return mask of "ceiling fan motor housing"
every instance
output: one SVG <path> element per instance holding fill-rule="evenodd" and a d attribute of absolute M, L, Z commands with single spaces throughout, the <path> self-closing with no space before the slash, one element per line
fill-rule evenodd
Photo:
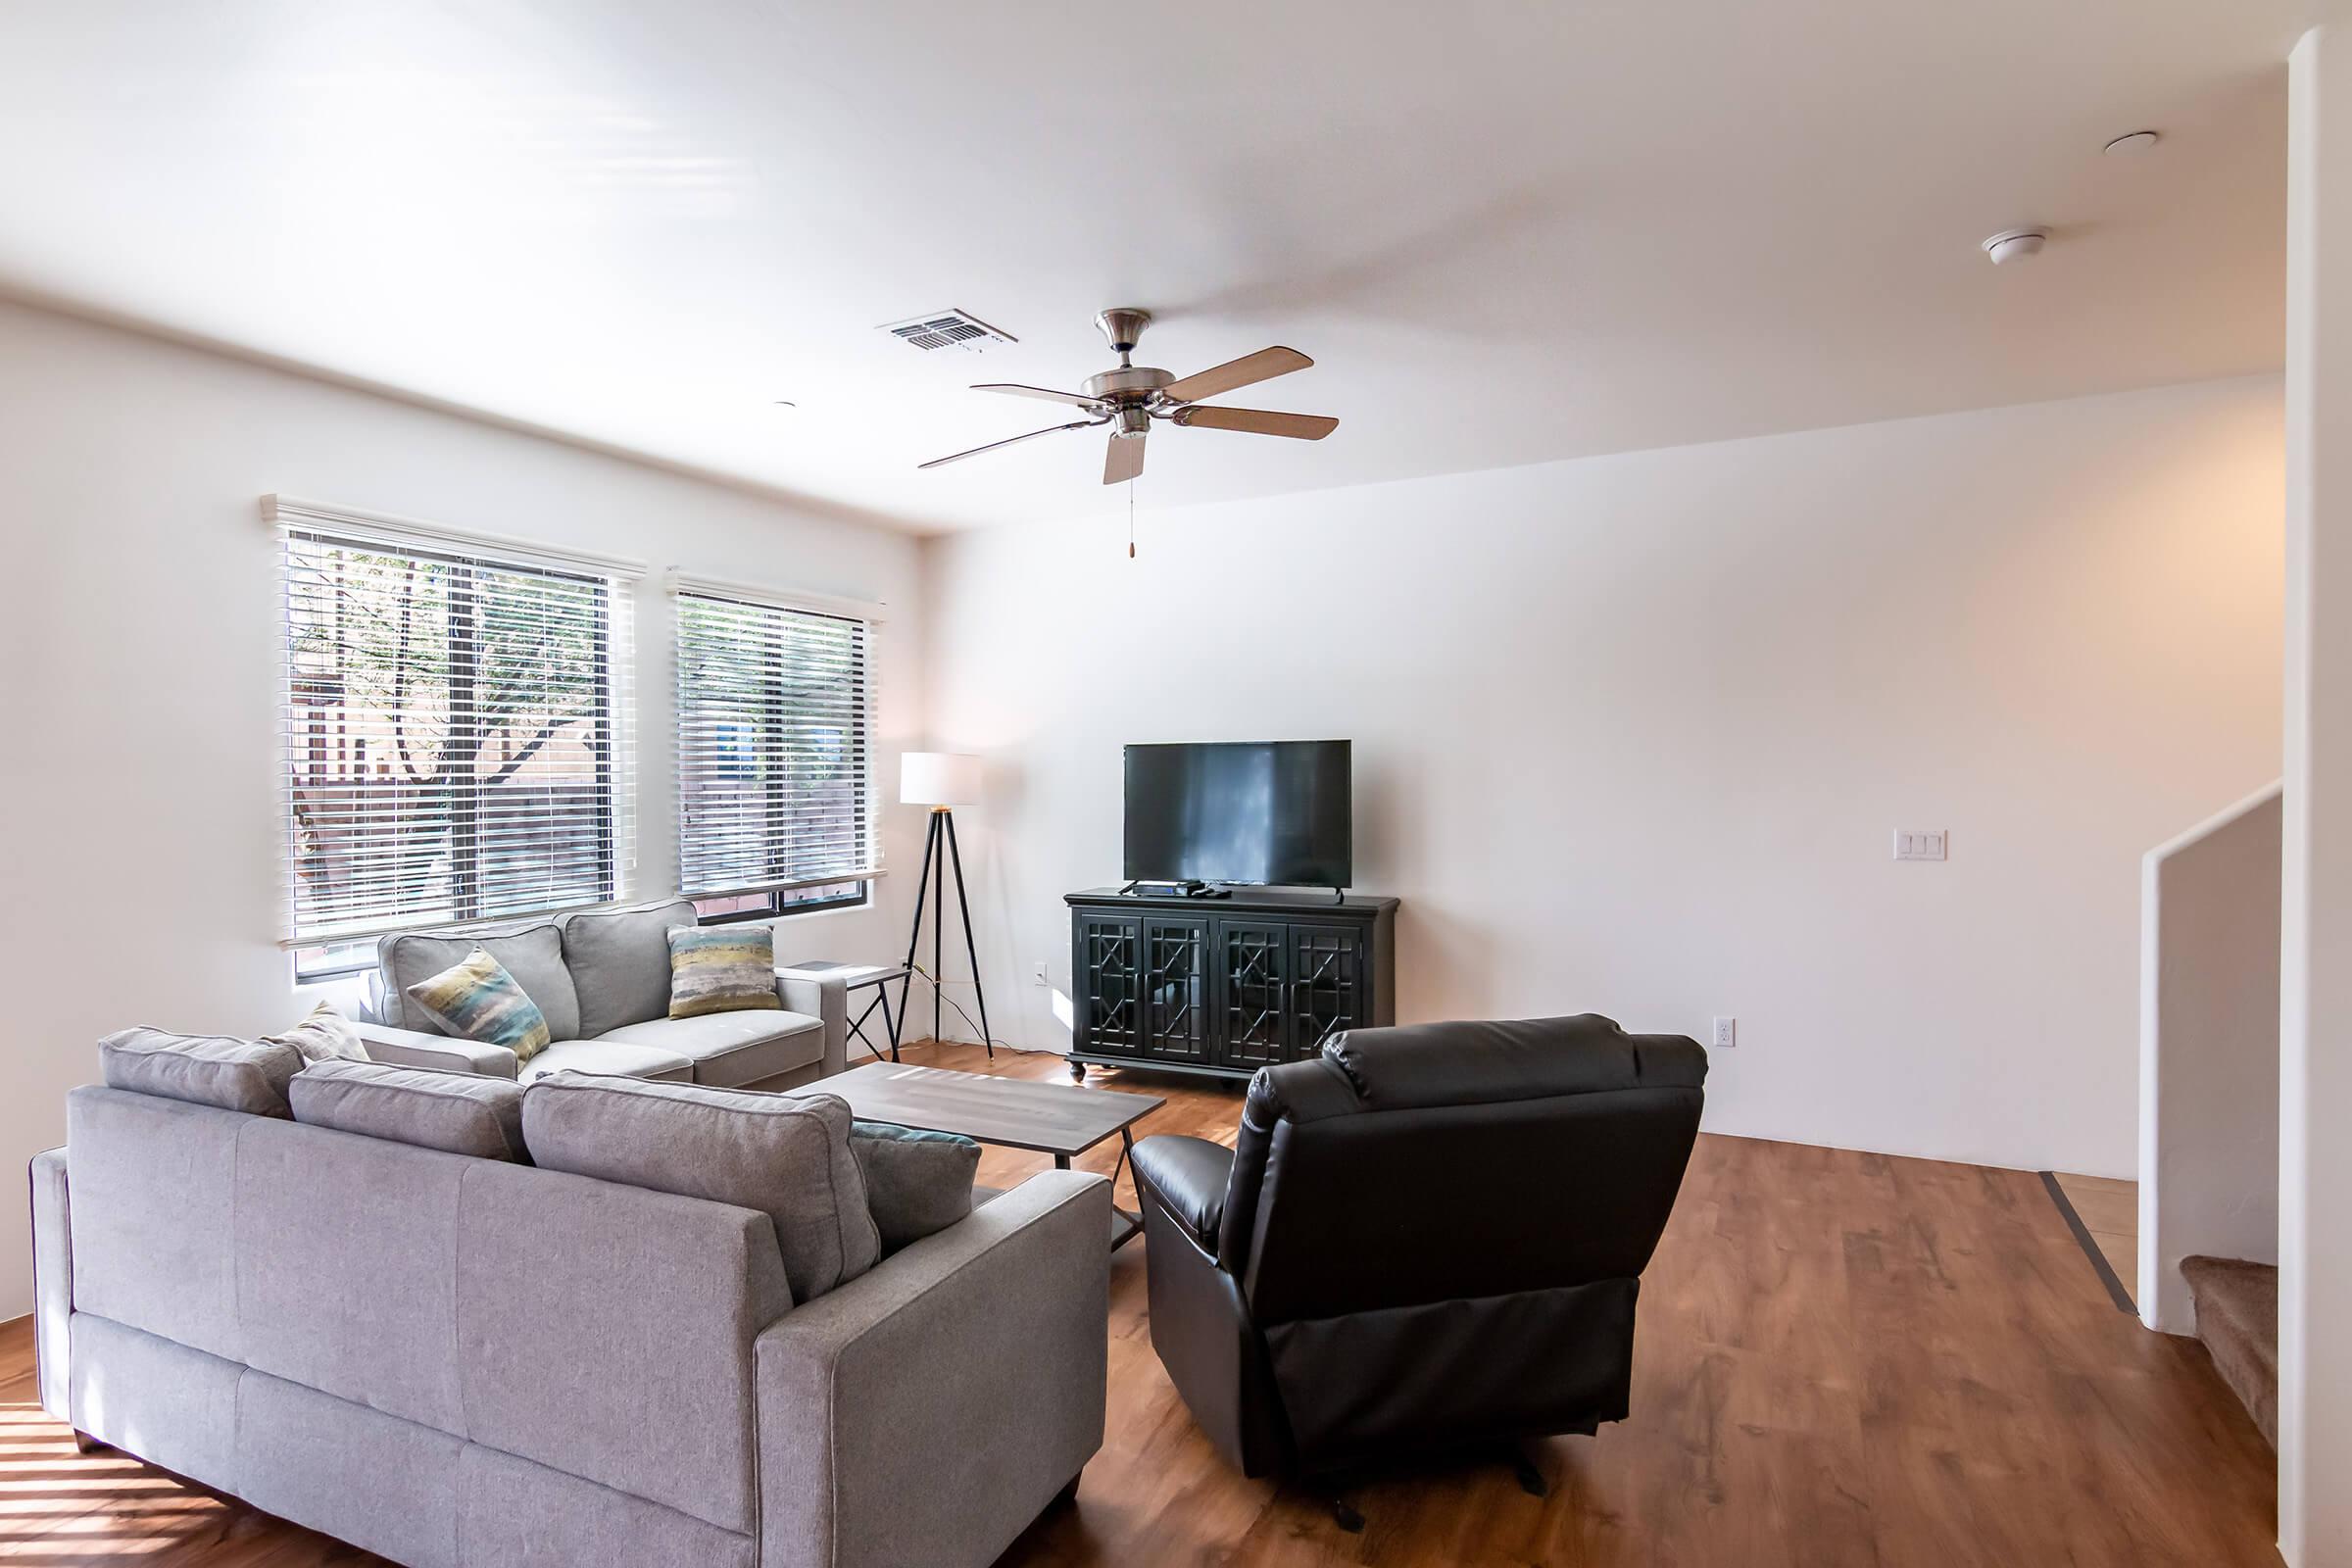
<path fill-rule="evenodd" d="M 1148 367 L 1123 367 L 1088 377 L 1082 385 L 1086 396 L 1118 404 L 1146 402 L 1161 388 L 1173 383 L 1176 378 L 1166 369 Z"/>

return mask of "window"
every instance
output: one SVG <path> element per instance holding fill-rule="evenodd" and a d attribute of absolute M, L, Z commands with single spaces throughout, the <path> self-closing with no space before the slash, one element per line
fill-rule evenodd
<path fill-rule="evenodd" d="M 622 728 L 615 674 L 617 576 L 501 558 L 445 540 L 312 526 L 280 506 L 286 644 L 285 774 L 291 887 L 290 939 L 307 973 L 329 972 L 350 940 L 398 927 L 493 919 L 607 901 L 616 897 L 626 857 L 616 757 Z"/>
<path fill-rule="evenodd" d="M 862 907 L 868 903 L 870 884 L 862 880 L 825 884 L 810 888 L 719 896 L 693 901 L 701 924 L 715 924 L 774 918 L 779 915 L 812 912 L 825 909 Z"/>
<path fill-rule="evenodd" d="M 679 887 L 709 921 L 751 919 L 864 902 L 875 865 L 868 772 L 870 623 L 861 619 L 733 597 L 714 590 L 681 588 L 676 598 Z"/>

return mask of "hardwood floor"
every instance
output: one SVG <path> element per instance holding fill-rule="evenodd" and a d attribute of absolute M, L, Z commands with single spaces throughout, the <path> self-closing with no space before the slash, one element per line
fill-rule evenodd
<path fill-rule="evenodd" d="M 1457 1466 L 1374 1480 L 1352 1494 L 1369 1528 L 1343 1534 L 1316 1498 L 1227 1472 L 1194 1427 L 1152 1353 L 1145 1315 L 1145 1247 L 1131 1244 L 1113 1258 L 1106 1446 L 1086 1471 L 1077 1508 L 1045 1519 L 1005 1555 L 1000 1568 L 1370 1565 L 1675 1565 L 1679 1568 L 2001 1565 L 2276 1564 L 2273 1456 L 2197 1344 L 2151 1334 L 2112 1304 L 2035 1175 L 1713 1136 L 1702 1137 L 1668 1234 L 1643 1282 L 1632 1419 L 1592 1439 L 1552 1439 L 1538 1451 L 1551 1495 L 1529 1497 L 1503 1466 Z M 82 1454 L 34 1405 L 26 1326 L 0 1327 L 0 1562 L 316 1568 L 379 1560 L 188 1488 L 117 1453 Z M 1231 1142 L 1239 1086 L 1112 1072 L 1169 1100 L 1138 1132 L 1188 1131 Z M 1045 1159 L 989 1150 L 979 1179 L 1006 1186 Z M 995 1072 L 1059 1078 L 1061 1058 L 999 1052 Z M 977 1047 L 920 1046 L 910 1058 L 990 1071 Z M 1078 1161 L 1107 1173 L 1116 1141 Z"/>
<path fill-rule="evenodd" d="M 2123 1179 L 2057 1173 L 2054 1177 L 2127 1295 L 2137 1290 L 2137 1182 Z"/>

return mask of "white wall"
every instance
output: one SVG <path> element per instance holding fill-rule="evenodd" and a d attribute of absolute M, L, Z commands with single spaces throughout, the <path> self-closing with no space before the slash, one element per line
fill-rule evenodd
<path fill-rule="evenodd" d="M 2278 1507 L 2281 1552 L 2291 1568 L 2347 1568 L 2352 1559 L 2352 1145 L 2344 1126 L 2352 1110 L 2352 23 L 2307 33 L 2290 56 L 2286 510 L 2285 752 L 2280 1016 Z"/>
<path fill-rule="evenodd" d="M 1122 742 L 1349 736 L 1356 744 L 1357 887 L 1399 896 L 1399 1017 L 1603 1011 L 1636 1028 L 1704 1034 L 1713 1013 L 1740 1018 L 1740 1046 L 1715 1057 L 1708 1125 L 1731 1133 L 2120 1176 L 2134 1170 L 2138 861 L 2143 851 L 2277 776 L 2278 762 L 2281 392 L 2269 377 L 1201 508 L 1141 514 L 1140 558 L 1126 559 L 1123 516 L 932 542 L 931 739 L 991 759 L 990 799 L 961 812 L 999 1033 L 1034 1046 L 1067 1045 L 1029 964 L 1069 985 L 1063 892 L 1117 878 Z M 1895 827 L 1949 828 L 1948 864 L 1892 863 Z M 1154 463 L 1181 464 L 1188 443 L 1243 438 L 1178 431 L 1154 438 Z"/>
<path fill-rule="evenodd" d="M 0 1096 L 0 1159 L 11 1167 L 63 1139 L 63 1092 L 94 1076 L 96 1037 L 129 1023 L 254 1035 L 286 1025 L 302 1010 L 275 940 L 281 857 L 272 650 L 278 627 L 273 545 L 257 504 L 271 491 L 630 557 L 718 577 L 890 603 L 879 644 L 878 750 L 886 760 L 919 732 L 920 550 L 913 539 L 490 425 L 33 310 L 0 304 L 0 520 L 7 567 L 0 594 L 0 990 L 6 998 L 6 1093 Z M 652 897 L 674 887 L 667 759 L 671 697 L 667 604 L 650 579 L 637 604 L 641 784 L 638 887 Z M 903 939 L 902 876 L 875 909 L 786 921 L 779 945 L 801 956 L 883 957 Z M 0 1317 L 29 1308 L 24 1204 L 0 1202 Z M 919 852 L 922 812 L 891 806 L 885 813 L 886 848 L 901 865 Z"/>
<path fill-rule="evenodd" d="M 2183 1336 L 2196 1332 L 2194 1301 L 2179 1264 L 2190 1254 L 2277 1263 L 2278 1232 L 2278 1164 L 2282 790 L 2276 784 L 2144 857 L 2141 893 L 2140 1119 L 2136 1301 L 2148 1327 Z"/>

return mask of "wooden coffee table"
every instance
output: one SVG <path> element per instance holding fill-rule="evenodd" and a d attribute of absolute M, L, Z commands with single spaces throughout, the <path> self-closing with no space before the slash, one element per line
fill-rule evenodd
<path fill-rule="evenodd" d="M 1112 1181 L 1132 1152 L 1132 1125 L 1166 1102 L 1160 1097 L 1031 1081 L 892 1062 L 874 1062 L 813 1082 L 807 1092 L 841 1096 L 858 1118 L 962 1135 L 978 1142 L 1053 1154 L 1056 1168 L 1069 1169 L 1072 1158 L 1116 1133 L 1123 1144 Z M 1141 1230 L 1141 1215 L 1114 1206 L 1109 1247 L 1114 1250 Z"/>

